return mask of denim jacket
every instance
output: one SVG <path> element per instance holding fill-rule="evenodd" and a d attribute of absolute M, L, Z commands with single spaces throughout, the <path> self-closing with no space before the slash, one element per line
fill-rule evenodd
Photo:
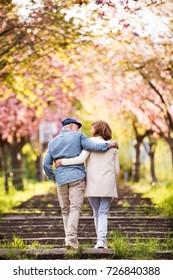
<path fill-rule="evenodd" d="M 48 147 L 45 158 L 44 157 L 43 167 L 48 179 L 56 181 L 56 184 L 59 186 L 85 178 L 86 174 L 84 164 L 73 165 L 65 166 L 60 166 L 53 171 L 52 166 L 54 160 L 64 158 L 68 158 L 75 157 L 79 155 L 83 149 L 88 150 L 86 151 L 102 152 L 106 151 L 109 147 L 109 143 L 95 143 L 89 139 L 86 135 L 78 131 L 62 130 L 59 135 L 54 138 L 49 142 Z"/>

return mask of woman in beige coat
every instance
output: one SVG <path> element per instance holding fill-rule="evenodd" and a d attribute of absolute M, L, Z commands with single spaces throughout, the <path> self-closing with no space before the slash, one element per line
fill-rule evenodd
<path fill-rule="evenodd" d="M 89 152 L 84 149 L 79 156 L 74 158 L 57 160 L 56 163 L 56 168 L 60 165 L 67 165 L 82 164 L 86 159 L 86 170 L 87 174 L 86 189 L 86 194 L 88 197 L 91 204 L 93 210 L 95 227 L 97 235 L 97 243 L 95 248 L 107 248 L 106 241 L 107 232 L 108 224 L 108 212 L 110 208 L 111 202 L 113 197 L 118 197 L 117 192 L 117 184 L 119 173 L 119 162 L 118 149 L 112 148 L 107 151 L 103 153 L 95 152 Z M 100 121 L 93 122 L 91 131 L 93 138 L 92 136 L 91 140 L 97 143 L 102 143 L 111 139 L 112 133 L 110 126 L 104 121 Z"/>

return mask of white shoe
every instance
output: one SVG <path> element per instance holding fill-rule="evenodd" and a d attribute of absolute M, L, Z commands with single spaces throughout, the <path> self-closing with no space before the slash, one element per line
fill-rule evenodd
<path fill-rule="evenodd" d="M 107 249 L 108 248 L 105 242 L 101 241 L 98 241 L 94 248 L 96 249 L 101 248 Z"/>

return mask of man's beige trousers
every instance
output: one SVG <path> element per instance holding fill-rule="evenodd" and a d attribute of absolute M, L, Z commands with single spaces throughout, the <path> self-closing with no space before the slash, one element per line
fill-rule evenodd
<path fill-rule="evenodd" d="M 85 179 L 83 179 L 60 186 L 57 187 L 57 192 L 62 215 L 63 219 L 64 229 L 66 238 L 65 239 L 66 245 L 71 245 L 77 247 L 78 245 L 77 235 L 79 219 L 80 211 L 83 204 L 86 186 Z"/>

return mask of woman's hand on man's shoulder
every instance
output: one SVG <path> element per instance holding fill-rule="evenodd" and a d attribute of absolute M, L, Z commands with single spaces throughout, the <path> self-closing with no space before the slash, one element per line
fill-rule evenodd
<path fill-rule="evenodd" d="M 110 140 L 112 141 L 108 141 L 109 147 L 110 148 L 115 148 L 119 149 L 119 146 L 117 141 L 115 140 Z"/>

